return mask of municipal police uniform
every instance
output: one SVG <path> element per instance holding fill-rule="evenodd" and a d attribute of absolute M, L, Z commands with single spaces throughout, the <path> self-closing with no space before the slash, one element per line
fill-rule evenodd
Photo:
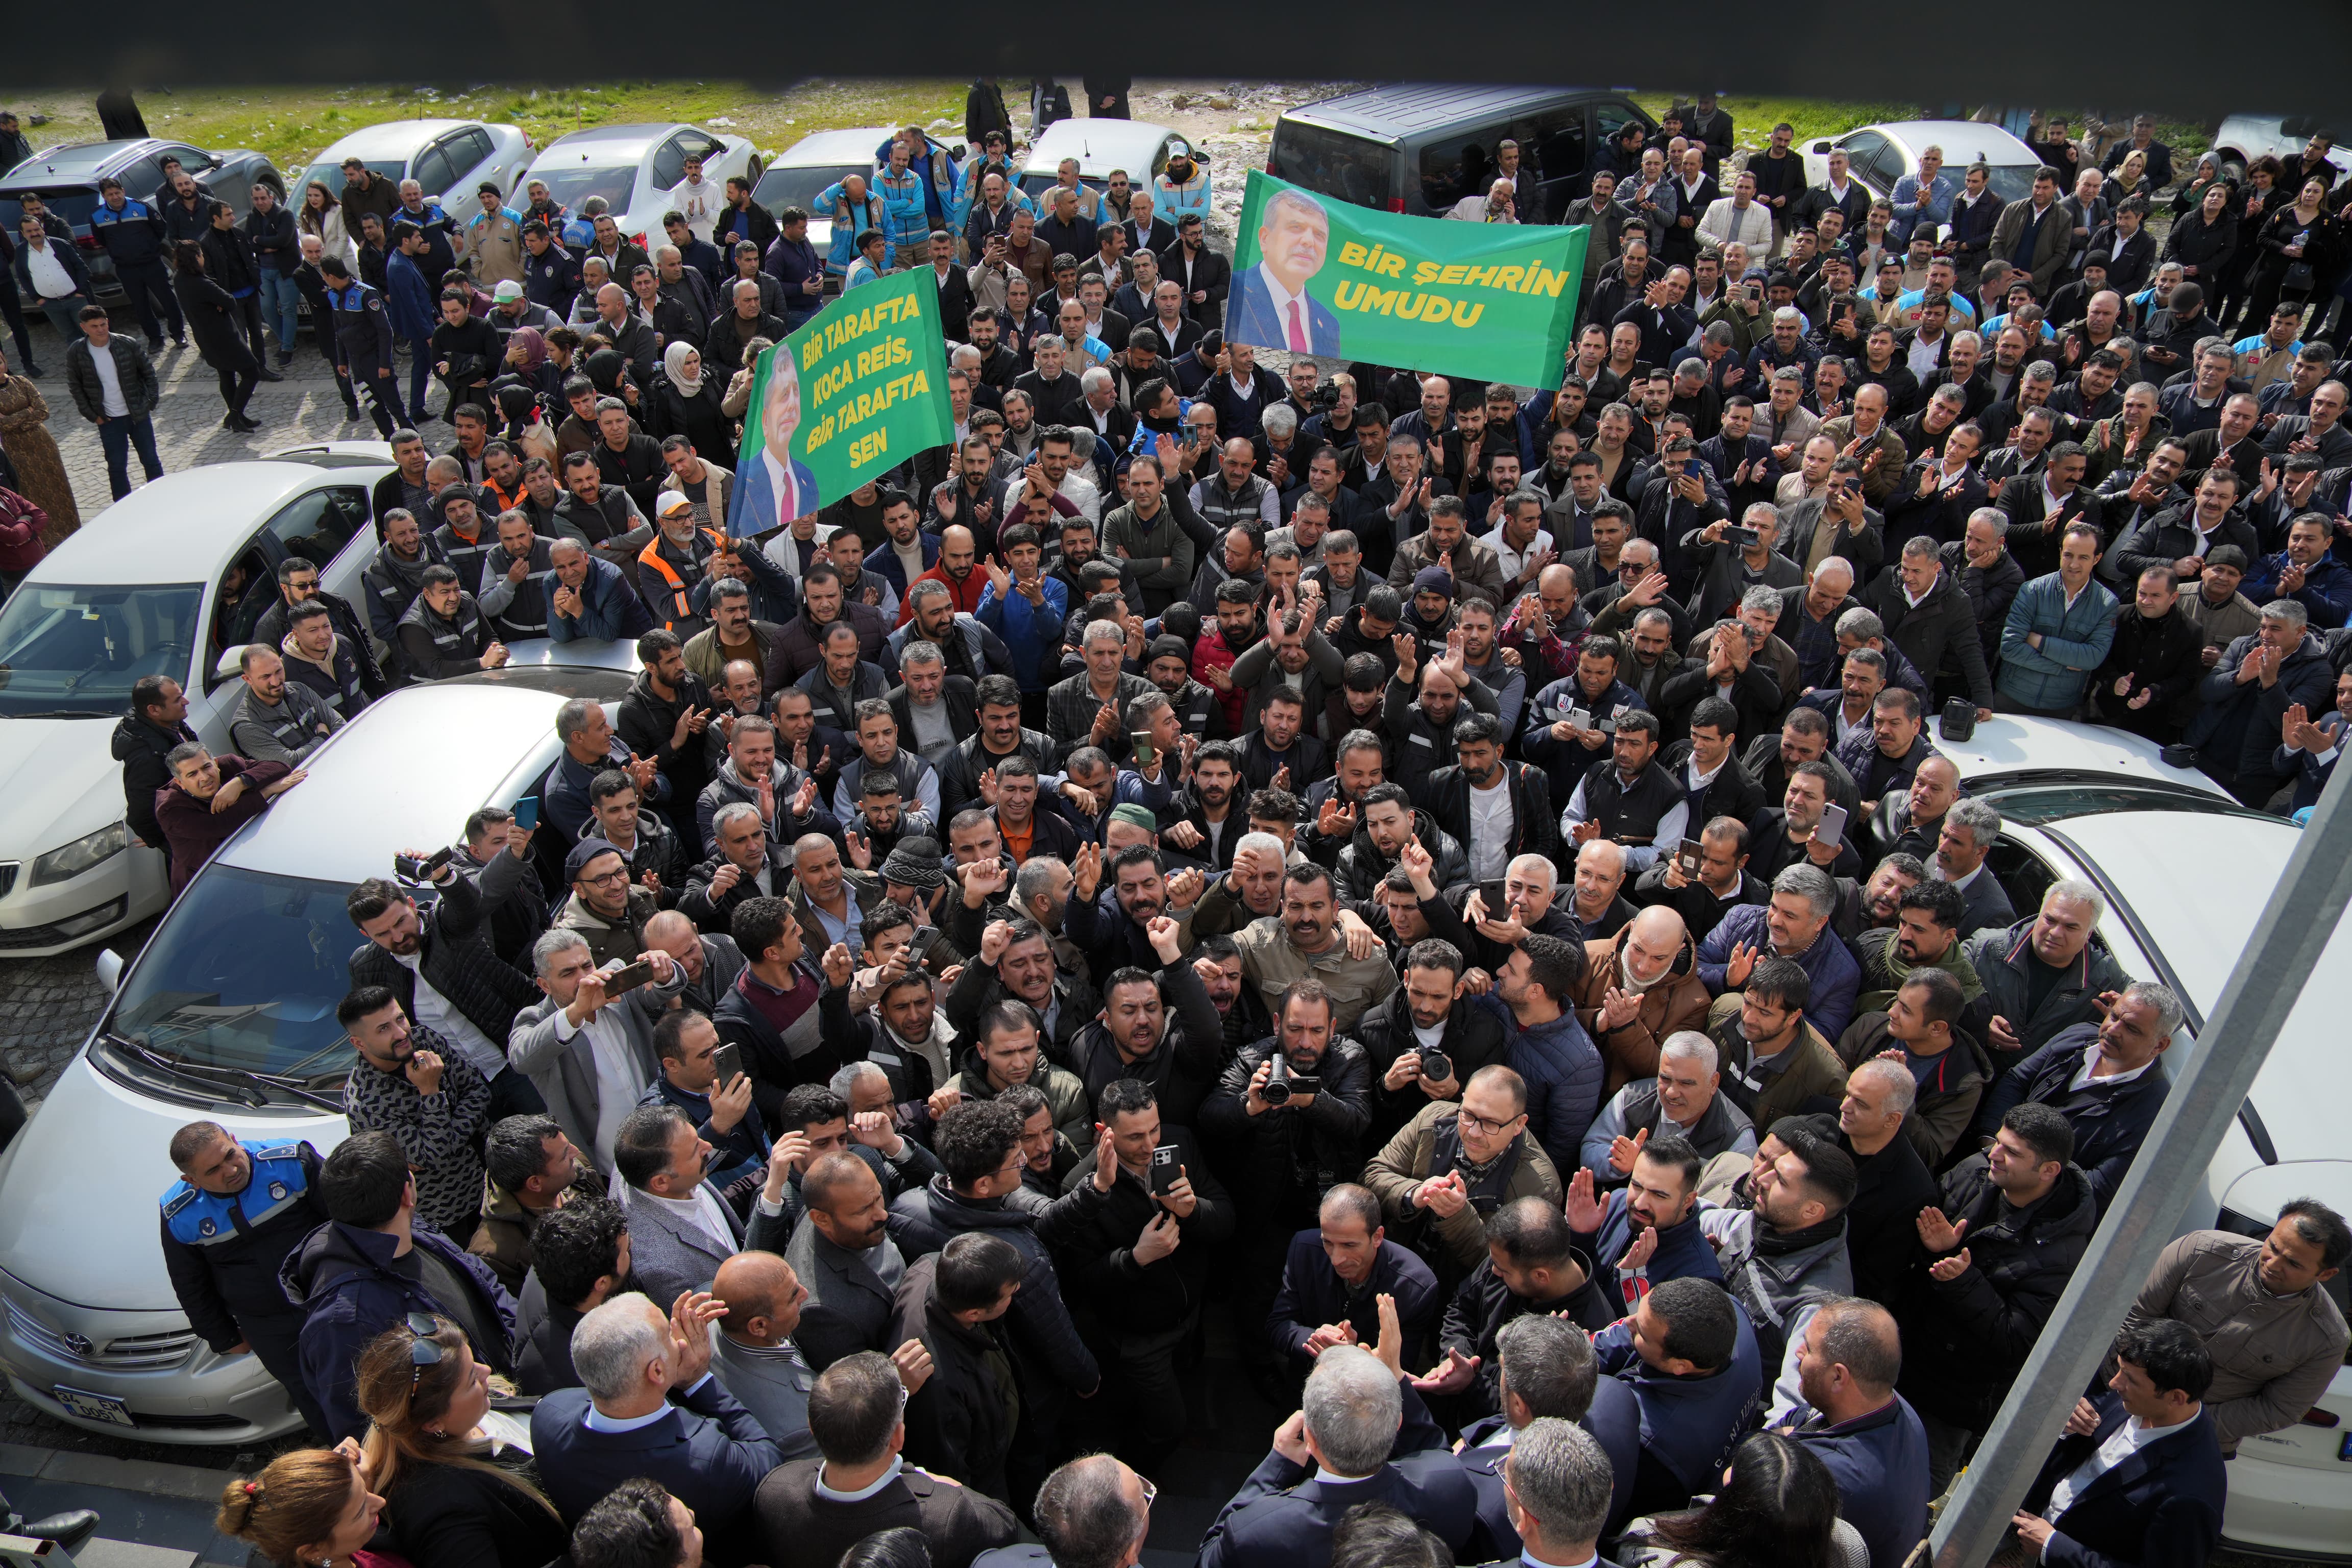
<path fill-rule="evenodd" d="M 270 1142 L 239 1141 L 253 1166 L 247 1185 L 237 1194 L 215 1195 L 181 1179 L 162 1196 L 162 1247 L 174 1291 L 194 1329 L 216 1353 L 243 1341 L 288 1392 L 317 1433 L 330 1429 L 302 1380 L 297 1342 L 304 1316 L 287 1300 L 278 1276 L 283 1260 L 329 1218 L 319 1193 L 320 1157 L 307 1141 Z"/>
<path fill-rule="evenodd" d="M 381 292 L 364 283 L 348 279 L 339 288 L 330 280 L 324 293 L 332 319 L 338 374 L 347 398 L 364 389 L 369 395 L 372 417 L 383 437 L 389 441 L 396 426 L 391 407 L 397 403 L 397 384 L 394 372 L 394 339 Z"/>
<path fill-rule="evenodd" d="M 173 339 L 185 342 L 186 324 L 163 262 L 163 220 L 152 205 L 127 197 L 119 213 L 101 199 L 89 219 L 92 236 L 111 259 L 119 280 L 135 310 L 151 352 L 162 349 L 163 321 L 168 321 Z"/>

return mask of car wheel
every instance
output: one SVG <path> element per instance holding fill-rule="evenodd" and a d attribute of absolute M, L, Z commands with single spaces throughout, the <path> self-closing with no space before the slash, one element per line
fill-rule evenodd
<path fill-rule="evenodd" d="M 2244 154 L 2234 150 L 2222 150 L 2220 154 L 2221 174 L 2224 178 L 2242 184 L 2246 175 L 2247 160 Z"/>

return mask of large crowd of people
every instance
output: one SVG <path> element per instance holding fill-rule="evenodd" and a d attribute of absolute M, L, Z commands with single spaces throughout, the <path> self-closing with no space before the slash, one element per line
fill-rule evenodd
<path fill-rule="evenodd" d="M 215 1351 L 252 1350 L 319 1437 L 229 1488 L 222 1523 L 278 1562 L 620 1564 L 1128 1568 L 1192 1419 L 1213 1330 L 1286 1420 L 1199 1548 L 1205 1568 L 1678 1563 L 1900 1568 L 2006 1394 L 2161 1108 L 2181 999 L 2107 952 L 2095 886 L 2005 887 L 1987 858 L 2003 825 L 1936 742 L 2003 713 L 2084 721 L 2144 736 L 2259 809 L 2309 807 L 2352 721 L 2352 451 L 2334 284 L 2348 257 L 2321 138 L 2296 166 L 2178 169 L 2145 124 L 2093 161 L 2053 123 L 2029 195 L 2005 205 L 1932 149 L 1885 200 L 1797 163 L 1784 125 L 1732 175 L 1729 119 L 1710 98 L 1604 148 L 1589 197 L 1546 215 L 1515 147 L 1465 218 L 1590 225 L 1585 300 L 1556 393 L 1258 353 L 1222 335 L 1230 268 L 1205 246 L 1193 175 L 1022 194 L 1001 96 L 978 86 L 963 166 L 913 129 L 825 196 L 832 255 L 733 182 L 650 250 L 532 195 L 505 278 L 366 173 L 295 215 L 323 351 L 393 443 L 364 605 L 336 600 L 299 560 L 248 597 L 232 756 L 198 744 L 173 681 L 143 681 L 117 735 L 132 828 L 185 879 L 387 687 L 493 668 L 522 638 L 631 640 L 644 669 L 621 702 L 568 701 L 530 812 L 485 804 L 442 862 L 351 889 L 349 1137 L 331 1152 L 182 1129 L 162 1243 L 189 1320 Z M 2235 1447 L 2297 1421 L 2344 1359 L 2345 1218 L 2299 1199 L 2260 1237 L 2196 1230 L 2164 1257 L 2113 1345 L 2014 1525 L 2019 1561 L 2195 1563 L 2214 1545 Z M 937 273 L 956 439 L 762 539 L 728 533 L 729 468 L 752 361 L 840 285 L 902 265 Z M 423 436 L 428 365 L 446 388 L 449 436 Z M 2162 251 L 2144 224 L 2177 177 Z M 139 384 L 92 374 L 101 408 Z"/>

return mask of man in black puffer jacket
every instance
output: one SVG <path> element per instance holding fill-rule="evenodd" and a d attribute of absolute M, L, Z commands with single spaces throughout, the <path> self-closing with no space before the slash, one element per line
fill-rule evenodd
<path fill-rule="evenodd" d="M 2023 1102 L 2005 1113 L 1990 1150 L 1964 1161 L 1944 1177 L 1940 1210 L 1924 1210 L 1917 1224 L 1924 1252 L 1908 1281 L 1906 1353 L 1899 1388 L 1921 1416 L 1930 1438 L 1930 1495 L 1939 1494 L 2001 1403 L 2081 1258 L 2097 1222 L 2097 1205 L 2088 1178 L 2073 1161 L 2074 1133 L 2063 1117 L 2049 1106 Z"/>
<path fill-rule="evenodd" d="M 119 721 L 110 738 L 111 755 L 124 765 L 125 822 L 141 843 L 158 849 L 165 848 L 165 837 L 155 817 L 156 793 L 172 781 L 165 758 L 177 745 L 197 742 L 199 736 L 184 722 L 189 705 L 179 684 L 168 677 L 147 676 L 133 684 L 131 713 Z"/>
<path fill-rule="evenodd" d="M 1416 838 L 1435 862 L 1431 880 L 1441 889 L 1469 880 L 1468 856 L 1459 842 L 1439 827 L 1431 812 L 1414 807 L 1403 786 L 1390 782 L 1369 789 L 1362 795 L 1362 820 L 1347 845 L 1339 850 L 1337 866 L 1337 890 L 1343 899 L 1367 902 L 1374 900 L 1383 878 L 1399 865 L 1399 858 L 1407 843 Z"/>

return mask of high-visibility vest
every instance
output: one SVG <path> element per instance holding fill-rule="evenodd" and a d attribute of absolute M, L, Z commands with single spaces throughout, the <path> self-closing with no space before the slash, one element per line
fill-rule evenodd
<path fill-rule="evenodd" d="M 659 553 L 662 537 L 657 529 L 655 537 L 642 550 L 638 558 L 639 564 L 658 572 L 670 586 L 675 613 L 664 620 L 664 629 L 675 630 L 678 621 L 694 618 L 689 605 L 688 586 L 669 563 Z M 723 542 L 715 531 L 706 528 L 698 531 L 709 541 L 715 552 L 723 548 Z"/>

